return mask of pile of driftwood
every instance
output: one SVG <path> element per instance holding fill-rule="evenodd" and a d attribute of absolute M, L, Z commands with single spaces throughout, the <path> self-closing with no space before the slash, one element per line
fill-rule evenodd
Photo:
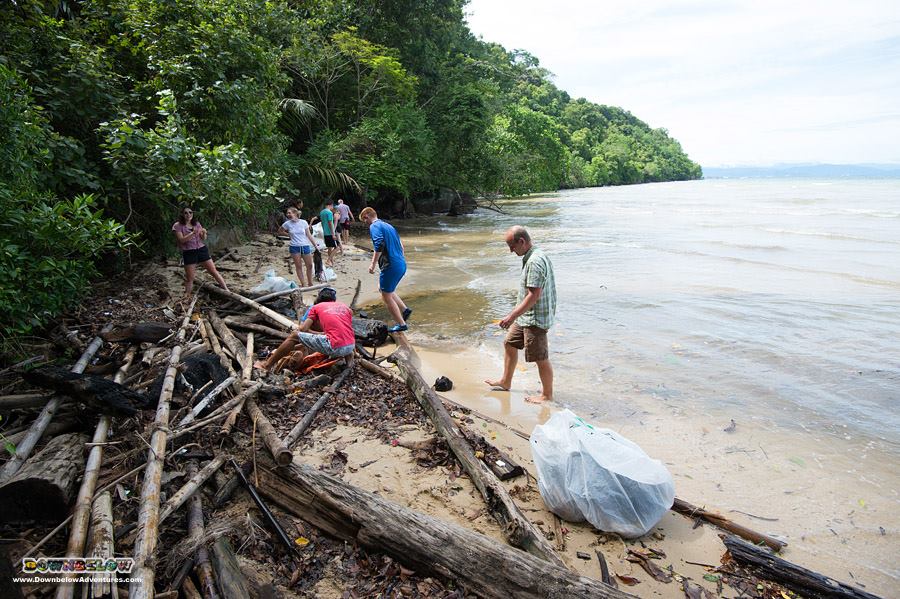
<path fill-rule="evenodd" d="M 0 468 L 0 523 L 18 542 L 4 548 L 0 568 L 18 577 L 23 560 L 128 557 L 134 560 L 128 573 L 62 572 L 68 582 L 44 582 L 48 572 L 24 585 L 0 576 L 0 596 L 113 597 L 276 597 L 275 587 L 309 592 L 328 560 L 299 549 L 312 542 L 344 563 L 356 596 L 625 597 L 604 567 L 598 579 L 583 577 L 568 569 L 543 533 L 523 514 L 500 480 L 524 474 L 515 462 L 452 416 L 447 403 L 419 376 L 403 338 L 388 359 L 399 374 L 381 367 L 373 352 L 360 345 L 354 362 L 306 376 L 267 375 L 251 368 L 258 348 L 278 343 L 297 323 L 269 303 L 286 300 L 293 313 L 302 313 L 305 289 L 255 298 L 204 286 L 176 322 L 105 326 L 70 369 L 23 363 L 1 374 L 20 376 L 28 390 L 0 398 L 0 412 L 13 426 L 2 432 L 16 451 Z M 309 428 L 330 418 L 354 419 L 390 440 L 398 423 L 414 422 L 433 429 L 453 461 L 467 474 L 502 530 L 507 545 L 351 486 L 333 474 L 292 460 Z M 870 595 L 786 563 L 758 546 L 734 540 L 729 546 L 733 559 L 752 566 L 803 594 L 864 597 Z M 673 508 L 778 550 L 781 542 L 737 526 L 718 515 L 679 501 Z M 241 567 L 232 539 L 255 545 L 255 554 L 270 567 L 261 580 Z M 343 413 L 336 398 L 351 406 Z M 685 586 L 687 596 L 701 591 Z M 250 523 L 246 504 L 254 505 Z"/>

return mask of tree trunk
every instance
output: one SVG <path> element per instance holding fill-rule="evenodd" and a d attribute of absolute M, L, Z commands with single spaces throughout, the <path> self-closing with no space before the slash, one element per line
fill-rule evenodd
<path fill-rule="evenodd" d="M 48 522 L 57 522 L 65 518 L 75 490 L 79 475 L 83 471 L 85 462 L 84 445 L 88 440 L 87 436 L 77 433 L 71 433 L 56 437 L 49 442 L 43 450 L 33 456 L 13 477 L 0 487 L 0 522 L 14 522 L 33 519 Z"/>
<path fill-rule="evenodd" d="M 388 359 L 397 365 L 424 411 L 428 414 L 439 433 L 444 437 L 453 452 L 483 497 L 489 510 L 503 529 L 504 534 L 510 544 L 559 566 L 564 565 L 541 532 L 519 510 L 505 488 L 489 468 L 475 456 L 474 452 L 457 425 L 450 416 L 440 399 L 409 361 L 407 353 L 402 349 L 397 351 Z"/>
<path fill-rule="evenodd" d="M 103 492 L 94 500 L 91 517 L 92 523 L 91 540 L 91 547 L 88 553 L 91 557 L 110 558 L 115 556 L 112 504 L 111 493 Z M 106 598 L 118 599 L 118 586 L 113 582 L 106 582 L 105 579 L 113 578 L 115 574 L 106 572 L 95 576 L 96 580 L 90 580 L 89 585 L 88 597 L 93 599 Z"/>
<path fill-rule="evenodd" d="M 274 471 L 266 467 L 259 467 L 260 491 L 287 510 L 326 532 L 341 539 L 357 543 L 369 550 L 387 554 L 409 567 L 423 573 L 431 573 L 457 581 L 467 591 L 489 599 L 568 597 L 621 598 L 630 596 L 593 579 L 580 576 L 559 565 L 509 547 L 476 532 L 400 506 L 305 465 L 295 463 Z"/>
<path fill-rule="evenodd" d="M 750 566 L 765 578 L 785 585 L 803 596 L 812 597 L 866 599 L 878 599 L 877 596 L 801 567 L 780 558 L 766 550 L 733 536 L 727 536 L 723 540 L 732 557 L 740 564 Z"/>

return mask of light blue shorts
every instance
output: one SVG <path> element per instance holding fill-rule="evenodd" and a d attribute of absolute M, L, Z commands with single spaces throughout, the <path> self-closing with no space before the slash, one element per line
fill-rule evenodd
<path fill-rule="evenodd" d="M 312 254 L 312 247 L 308 245 L 298 246 L 290 245 L 289 250 L 291 255 L 297 254 L 306 255 Z"/>
<path fill-rule="evenodd" d="M 303 332 L 297 333 L 299 339 L 302 344 L 313 351 L 322 353 L 329 357 L 337 358 L 349 356 L 354 350 L 355 344 L 348 345 L 333 349 L 326 335 L 314 334 Z"/>

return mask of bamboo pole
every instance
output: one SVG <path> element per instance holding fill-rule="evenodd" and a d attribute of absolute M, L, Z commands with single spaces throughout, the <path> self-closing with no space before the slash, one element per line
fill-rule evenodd
<path fill-rule="evenodd" d="M 99 420 L 94 433 L 90 450 L 73 512 L 72 525 L 66 551 L 66 558 L 74 558 L 83 556 L 91 516 L 94 493 L 99 475 L 104 451 L 104 443 L 108 440 L 111 417 L 107 415 L 102 415 Z M 131 345 L 127 351 L 124 363 L 114 377 L 114 382 L 121 384 L 124 380 L 136 354 L 137 346 Z M 57 587 L 56 599 L 73 599 L 75 590 L 73 582 L 64 582 Z"/>
<path fill-rule="evenodd" d="M 249 415 L 261 434 L 265 444 L 279 465 L 285 465 L 291 463 L 293 458 L 292 453 L 286 444 L 281 441 L 277 432 L 269 420 L 262 411 L 254 399 L 248 399 L 245 403 L 245 407 Z"/>
<path fill-rule="evenodd" d="M 193 407 L 190 412 L 181 419 L 178 423 L 178 428 L 183 427 L 194 421 L 199 414 L 204 409 L 220 394 L 234 383 L 237 379 L 233 375 L 222 382 Z"/>
<path fill-rule="evenodd" d="M 194 558 L 195 570 L 200 586 L 200 591 L 205 599 L 220 599 L 215 583 L 212 566 L 210 562 L 208 550 L 204 543 L 197 548 Z M 194 493 L 189 500 L 188 519 L 189 542 L 194 542 L 204 537 L 204 520 L 202 502 L 202 496 Z M 197 473 L 198 467 L 197 462 L 192 460 L 188 465 L 188 472 L 192 477 Z"/>
<path fill-rule="evenodd" d="M 290 330 L 297 326 L 296 322 L 262 305 L 255 301 L 233 292 L 216 287 L 208 286 L 201 288 L 206 292 L 211 293 L 239 302 L 256 310 L 272 321 Z"/>
<path fill-rule="evenodd" d="M 236 320 L 231 317 L 226 317 L 224 320 L 225 324 L 231 327 L 259 333 L 278 339 L 283 339 L 287 333 L 266 326 L 252 323 L 246 323 Z"/>
<path fill-rule="evenodd" d="M 54 395 L 46 404 L 37 418 L 32 424 L 25 438 L 17 445 L 15 454 L 0 470 L 0 484 L 5 483 L 19 470 L 28 458 L 47 428 L 62 401 L 62 397 Z M 83 373 L 89 362 L 103 344 L 103 339 L 99 336 L 94 338 L 74 366 L 71 371 L 79 374 Z M 113 326 L 111 323 L 103 327 L 101 334 L 112 330 Z"/>
<path fill-rule="evenodd" d="M 208 320 L 220 340 L 230 351 L 238 365 L 242 366 L 244 362 L 246 353 L 244 347 L 225 324 L 218 315 L 215 310 L 210 310 L 208 314 Z"/>
<path fill-rule="evenodd" d="M 269 300 L 291 294 L 297 292 L 301 293 L 319 290 L 330 285 L 326 284 L 318 284 L 313 286 L 288 289 L 267 294 L 259 297 L 253 298 L 254 302 L 261 304 Z"/>
<path fill-rule="evenodd" d="M 295 443 L 310 425 L 315 417 L 330 397 L 334 395 L 351 372 L 352 367 L 348 365 L 322 395 L 306 414 L 302 420 L 289 432 L 283 443 L 289 448 Z"/>
<path fill-rule="evenodd" d="M 253 333 L 248 333 L 246 347 L 244 351 L 242 370 L 241 388 L 245 387 L 250 381 L 252 376 L 253 350 L 254 338 Z M 244 406 L 244 401 L 240 401 L 232 410 L 221 427 L 219 434 L 223 437 L 228 435 L 236 422 L 238 417 Z"/>
<path fill-rule="evenodd" d="M 155 569 L 150 562 L 155 550 L 158 539 L 158 523 L 161 480 L 166 452 L 171 399 L 174 388 L 176 374 L 187 329 L 198 295 L 195 294 L 176 337 L 176 345 L 172 350 L 160 395 L 148 457 L 148 464 L 144 473 L 138 517 L 138 529 L 133 551 L 135 564 L 129 588 L 129 599 L 153 599 L 155 592 Z"/>
<path fill-rule="evenodd" d="M 111 494 L 107 491 L 97 495 L 93 503 L 91 518 L 92 523 L 91 544 L 88 554 L 93 557 L 108 559 L 114 557 L 115 551 L 112 505 Z M 115 581 L 115 573 L 103 572 L 92 575 L 88 583 L 88 589 L 87 596 L 91 598 L 107 598 L 118 599 L 119 594 L 117 585 Z"/>

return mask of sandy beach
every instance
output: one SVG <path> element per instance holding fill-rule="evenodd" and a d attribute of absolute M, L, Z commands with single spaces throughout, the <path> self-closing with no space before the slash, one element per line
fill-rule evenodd
<path fill-rule="evenodd" d="M 785 458 L 802 453 L 791 438 L 777 439 L 745 417 L 735 432 L 723 431 L 728 422 L 717 413 L 704 420 L 686 417 L 677 407 L 633 393 L 621 400 L 633 404 L 632 424 L 615 429 L 641 446 L 648 454 L 663 461 L 675 477 L 677 497 L 715 511 L 750 528 L 788 541 L 785 559 L 885 596 L 891 595 L 895 549 L 879 520 L 884 506 L 866 500 L 879 494 L 859 487 L 857 504 L 845 505 L 839 482 L 828 480 L 828 465 Z M 430 382 L 441 375 L 451 377 L 455 387 L 444 396 L 487 417 L 471 414 L 470 426 L 525 467 L 532 477 L 515 479 L 508 486 L 525 513 L 552 537 L 567 566 L 589 577 L 600 576 L 594 549 L 602 551 L 614 574 L 639 581 L 635 587 L 621 587 L 640 596 L 683 597 L 682 584 L 658 582 L 628 558 L 628 549 L 652 548 L 666 555 L 658 564 L 671 569 L 676 581 L 686 578 L 715 592 L 717 584 L 704 577 L 710 566 L 718 566 L 725 549 L 718 529 L 670 511 L 650 534 L 639 540 L 627 540 L 595 530 L 590 524 L 561 522 L 547 510 L 537 490 L 529 443 L 514 431 L 528 433 L 562 406 L 556 404 L 536 406 L 524 402 L 524 394 L 538 387 L 535 367 L 521 363 L 512 392 L 490 392 L 481 380 L 497 374 L 502 336 L 498 328 L 495 352 L 451 345 L 415 334 L 415 313 L 409 334 L 424 378 Z M 387 445 L 358 428 L 340 426 L 313 431 L 307 444 L 296 451 L 296 460 L 312 464 L 326 464 L 338 443 L 347 456 L 346 481 L 399 503 L 502 540 L 502 535 L 471 482 L 443 468 L 426 470 L 417 465 L 410 449 Z M 287 277 L 284 242 L 262 236 L 236 250 L 235 258 L 216 263 L 231 286 L 247 289 L 259 283 L 267 269 L 275 268 L 278 274 Z M 336 265 L 338 298 L 349 303 L 360 280 L 361 289 L 357 306 L 378 309 L 377 278 L 367 272 L 370 255 L 362 249 L 367 240 L 356 236 Z M 402 443 L 429 438 L 431 431 L 411 427 L 398 441 Z M 182 284 L 176 266 L 169 264 L 169 291 L 177 298 Z M 326 578 L 317 590 L 319 597 L 340 596 L 340 590 Z M 415 308 L 415 266 L 409 276 L 407 301 Z M 602 414 L 584 414 L 593 424 L 604 426 Z M 847 548 L 853 548 L 852 564 L 847 562 Z M 381 356 L 392 350 L 390 346 L 377 350 Z M 592 559 L 579 559 L 578 551 Z"/>

